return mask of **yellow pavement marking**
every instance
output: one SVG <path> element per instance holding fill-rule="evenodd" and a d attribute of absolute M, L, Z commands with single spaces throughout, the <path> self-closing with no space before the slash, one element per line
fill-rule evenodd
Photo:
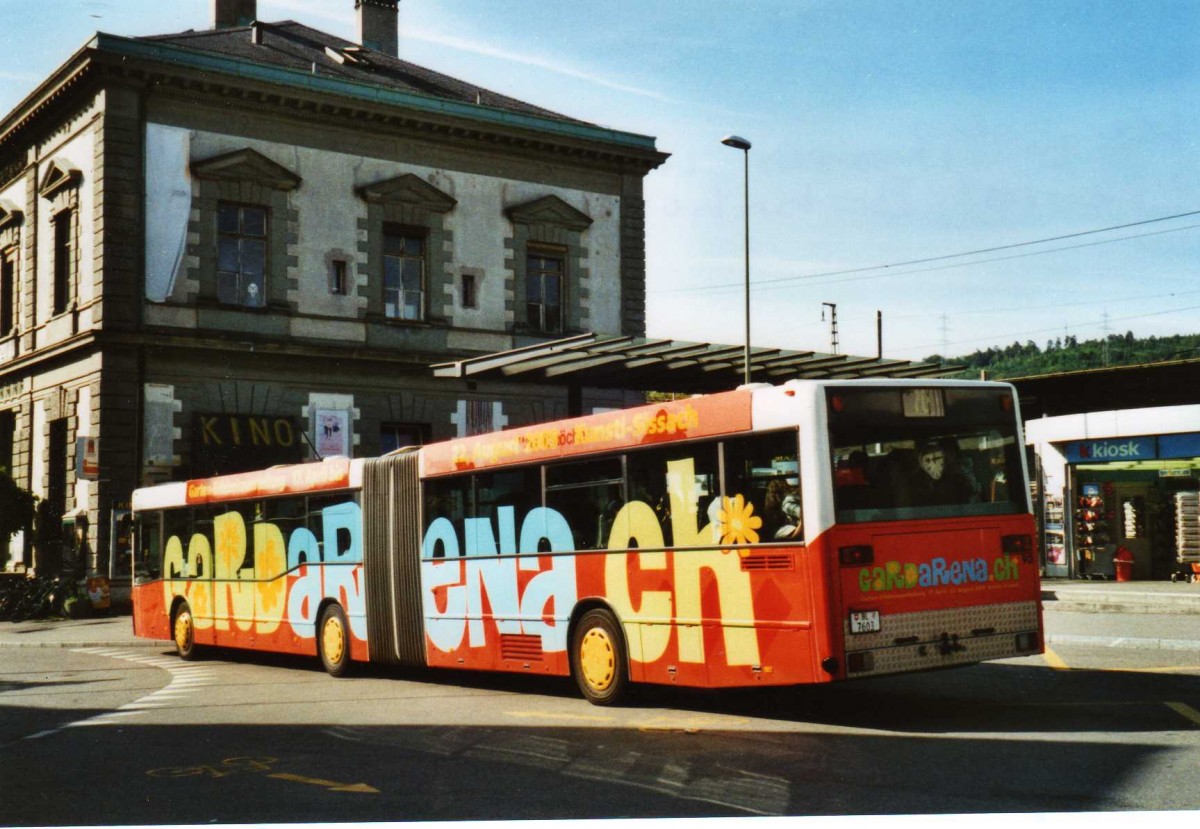
<path fill-rule="evenodd" d="M 315 778 L 311 778 L 289 773 L 271 773 L 268 777 L 323 787 L 331 791 L 362 793 L 379 793 L 379 790 L 365 783 L 347 784 Z"/>
<path fill-rule="evenodd" d="M 611 722 L 615 719 L 610 716 L 561 713 L 551 713 L 531 711 L 507 711 L 506 715 L 519 718 L 538 719 L 548 719 L 555 720 L 559 719 L 589 721 L 592 722 Z"/>
<path fill-rule="evenodd" d="M 1070 670 L 1070 667 L 1047 645 L 1044 649 L 1043 657 L 1048 666 L 1056 670 Z"/>
<path fill-rule="evenodd" d="M 1170 674 L 1179 673 L 1200 672 L 1200 665 L 1187 665 L 1183 666 L 1172 666 L 1153 668 L 1119 668 L 1105 669 L 1114 672 L 1142 673 L 1155 674 Z"/>
<path fill-rule="evenodd" d="M 1200 712 L 1185 703 L 1179 702 L 1164 702 L 1166 706 L 1182 716 L 1194 724 L 1200 727 Z"/>

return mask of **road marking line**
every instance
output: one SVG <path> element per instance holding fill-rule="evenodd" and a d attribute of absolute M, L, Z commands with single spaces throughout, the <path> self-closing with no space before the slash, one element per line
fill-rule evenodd
<path fill-rule="evenodd" d="M 316 778 L 311 778 L 291 773 L 273 773 L 266 775 L 272 778 L 324 787 L 331 791 L 362 793 L 380 793 L 379 790 L 365 783 L 348 784 Z"/>
<path fill-rule="evenodd" d="M 1156 668 L 1110 668 L 1105 670 L 1117 672 L 1156 674 L 1165 674 L 1188 673 L 1200 672 L 1200 665 L 1192 665 L 1190 666 L 1172 666 Z"/>
<path fill-rule="evenodd" d="M 42 731 L 22 738 L 25 740 L 33 740 L 38 739 L 58 733 L 61 730 L 56 728 Z"/>
<path fill-rule="evenodd" d="M 571 714 L 566 713 L 556 714 L 543 712 L 525 711 L 507 711 L 506 715 L 519 718 L 548 719 L 560 719 L 577 720 L 599 722 L 611 722 L 614 718 L 609 716 L 599 715 Z"/>
<path fill-rule="evenodd" d="M 1195 725 L 1200 726 L 1200 712 L 1185 703 L 1179 702 L 1164 702 L 1166 706 L 1190 721 Z"/>
<path fill-rule="evenodd" d="M 1055 670 L 1063 671 L 1072 669 L 1047 645 L 1044 649 L 1043 657 L 1048 666 Z"/>

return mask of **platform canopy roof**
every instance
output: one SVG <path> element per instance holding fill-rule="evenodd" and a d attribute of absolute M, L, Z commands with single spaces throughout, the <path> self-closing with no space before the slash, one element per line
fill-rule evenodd
<path fill-rule="evenodd" d="M 629 337 L 602 338 L 594 334 L 581 335 L 432 366 L 434 377 L 516 381 L 549 384 L 687 393 L 707 393 L 735 388 L 742 383 L 744 375 L 744 346 Z M 759 347 L 751 348 L 751 379 L 755 382 L 781 383 L 793 379 L 898 378 L 941 377 L 960 372 L 961 367 L 930 363 Z"/>

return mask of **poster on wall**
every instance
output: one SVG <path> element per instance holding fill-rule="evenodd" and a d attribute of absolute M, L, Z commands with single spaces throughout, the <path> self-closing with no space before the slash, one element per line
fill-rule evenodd
<path fill-rule="evenodd" d="M 325 458 L 336 456 L 350 456 L 349 439 L 349 412 L 345 410 L 330 410 L 318 409 L 316 413 L 316 449 L 319 456 Z"/>

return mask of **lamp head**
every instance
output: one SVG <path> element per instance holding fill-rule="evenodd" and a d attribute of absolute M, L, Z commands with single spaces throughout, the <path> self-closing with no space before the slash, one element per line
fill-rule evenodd
<path fill-rule="evenodd" d="M 722 139 L 721 143 L 739 150 L 748 151 L 751 147 L 751 143 L 745 138 L 735 135 L 729 135 Z"/>

